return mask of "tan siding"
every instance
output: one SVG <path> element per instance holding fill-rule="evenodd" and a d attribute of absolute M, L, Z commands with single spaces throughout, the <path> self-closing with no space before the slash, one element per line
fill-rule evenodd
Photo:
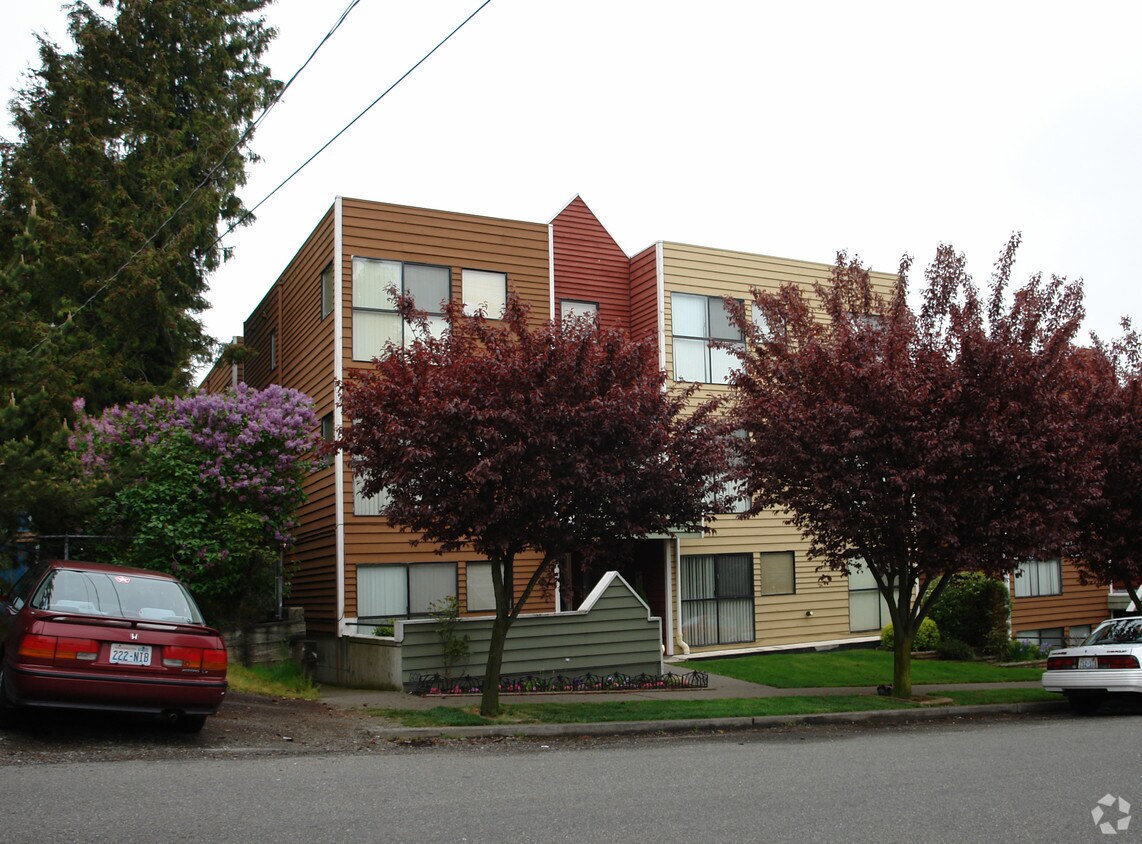
<path fill-rule="evenodd" d="M 754 564 L 755 607 L 755 642 L 738 645 L 705 647 L 703 651 L 737 648 L 785 646 L 813 642 L 868 638 L 869 632 L 852 633 L 849 629 L 848 591 L 846 578 L 836 575 L 823 585 L 816 563 L 807 559 L 808 542 L 798 531 L 784 523 L 784 518 L 772 512 L 746 520 L 721 515 L 714 524 L 717 533 L 705 538 L 683 540 L 680 554 L 716 554 L 751 553 Z M 742 300 L 750 314 L 751 288 L 775 290 L 787 282 L 809 287 L 816 282 L 827 282 L 831 276 L 831 265 L 672 243 L 662 243 L 666 369 L 669 379 L 673 374 L 671 292 L 683 292 L 711 296 L 727 296 Z M 759 553 L 765 551 L 794 551 L 796 591 L 792 594 L 761 596 Z M 632 279 L 641 272 L 642 282 L 632 281 L 632 291 L 646 299 L 649 294 L 654 251 L 648 250 L 632 259 Z M 725 385 L 705 385 L 693 401 L 729 390 Z M 895 277 L 877 273 L 874 278 L 882 292 L 888 292 Z M 634 324 L 650 320 L 636 309 Z"/>
<path fill-rule="evenodd" d="M 616 326 L 630 331 L 630 261 L 580 197 L 576 197 L 553 221 L 555 302 L 557 316 L 560 300 L 568 299 L 598 303 L 600 323 L 605 326 Z"/>

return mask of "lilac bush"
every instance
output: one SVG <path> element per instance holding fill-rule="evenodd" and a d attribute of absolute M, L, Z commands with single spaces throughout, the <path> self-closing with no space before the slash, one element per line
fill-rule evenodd
<path fill-rule="evenodd" d="M 199 394 L 111 408 L 97 419 L 80 414 L 72 444 L 88 473 L 105 481 L 111 490 L 100 511 L 101 530 L 123 537 L 110 554 L 116 562 L 171 571 L 184 580 L 217 621 L 238 621 L 263 612 L 273 600 L 273 573 L 281 551 L 290 544 L 295 512 L 304 501 L 303 480 L 318 458 L 317 422 L 310 399 L 300 392 L 273 385 L 261 391 L 242 385 L 221 395 Z"/>

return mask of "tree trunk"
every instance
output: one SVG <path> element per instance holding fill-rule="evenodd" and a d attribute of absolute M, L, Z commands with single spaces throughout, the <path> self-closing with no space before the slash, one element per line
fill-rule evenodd
<path fill-rule="evenodd" d="M 487 659 L 485 669 L 480 714 L 485 717 L 496 717 L 499 713 L 499 691 L 501 668 L 506 638 L 512 619 L 498 609 L 492 628 Z"/>
<path fill-rule="evenodd" d="M 910 632 L 905 633 L 902 629 L 894 629 L 893 691 L 893 696 L 899 698 L 908 698 L 912 697 L 911 655 L 914 639 L 914 634 Z"/>

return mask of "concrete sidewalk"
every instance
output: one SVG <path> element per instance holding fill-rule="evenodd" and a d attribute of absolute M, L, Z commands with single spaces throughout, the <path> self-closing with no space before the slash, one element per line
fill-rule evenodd
<path fill-rule="evenodd" d="M 908 709 L 784 716 L 688 719 L 648 722 L 609 722 L 593 724 L 516 724 L 470 727 L 437 727 L 419 728 L 380 726 L 373 732 L 381 738 L 409 738 L 435 736 L 478 737 L 513 735 L 606 735 L 768 727 L 796 724 L 883 722 L 900 722 L 979 714 L 1020 713 L 1061 710 L 1067 705 L 1060 696 L 1059 702 L 1004 704 L 968 707 L 934 706 Z M 776 688 L 711 674 L 708 688 L 621 691 L 600 693 L 500 694 L 501 703 L 577 703 L 646 700 L 703 700 L 801 696 L 876 695 L 875 687 Z M 396 691 L 365 690 L 323 686 L 320 699 L 332 706 L 345 709 L 429 709 L 441 706 L 463 707 L 478 705 L 479 695 L 443 695 L 419 696 Z M 912 692 L 919 696 L 937 696 L 944 691 L 1005 688 L 1041 688 L 1039 681 L 1004 683 L 915 685 Z"/>

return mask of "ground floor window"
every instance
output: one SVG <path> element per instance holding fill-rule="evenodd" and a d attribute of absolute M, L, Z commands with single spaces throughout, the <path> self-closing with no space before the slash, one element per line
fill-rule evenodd
<path fill-rule="evenodd" d="M 1044 628 L 1036 630 L 1025 630 L 1017 632 L 1015 637 L 1017 641 L 1029 643 L 1035 645 L 1042 651 L 1047 651 L 1065 646 L 1064 631 L 1062 627 L 1056 628 Z"/>
<path fill-rule="evenodd" d="M 778 552 L 761 552 L 760 558 L 761 592 L 762 596 L 769 595 L 791 594 L 795 593 L 795 556 L 793 551 L 782 551 Z"/>
<path fill-rule="evenodd" d="M 473 562 L 466 564 L 466 608 L 470 612 L 494 611 L 496 607 L 491 562 Z"/>
<path fill-rule="evenodd" d="M 851 566 L 848 576 L 850 627 L 850 632 L 878 631 L 891 621 L 888 605 L 879 591 L 873 573 L 862 563 L 856 563 Z"/>
<path fill-rule="evenodd" d="M 697 646 L 751 642 L 755 640 L 752 554 L 731 554 L 727 555 L 685 555 L 681 559 L 682 636 L 690 646 Z"/>
<path fill-rule="evenodd" d="M 455 563 L 420 563 L 416 564 L 370 564 L 357 566 L 357 607 L 359 619 L 385 619 L 427 616 L 435 603 L 457 596 L 457 567 Z"/>

